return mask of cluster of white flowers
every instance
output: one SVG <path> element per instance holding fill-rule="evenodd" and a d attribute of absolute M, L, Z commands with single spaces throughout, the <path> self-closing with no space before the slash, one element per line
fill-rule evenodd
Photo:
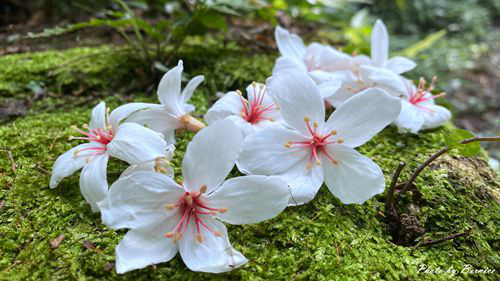
<path fill-rule="evenodd" d="M 399 75 L 415 67 L 415 63 L 403 57 L 388 58 L 388 34 L 382 22 L 377 20 L 372 32 L 371 57 L 347 55 L 329 46 L 313 43 L 306 48 L 300 37 L 281 28 L 276 27 L 276 42 L 281 54 L 266 85 L 254 82 L 247 87 L 245 96 L 240 90 L 228 92 L 209 109 L 204 118 L 208 127 L 188 114 L 195 108 L 187 102 L 204 78 L 196 75 L 181 92 L 182 61 L 162 77 L 158 90 L 160 104 L 132 103 L 118 107 L 112 113 L 102 101 L 93 109 L 90 124 L 72 128 L 82 136 L 69 138 L 87 141 L 62 154 L 54 163 L 50 187 L 55 188 L 62 179 L 83 168 L 80 177 L 81 192 L 94 212 L 101 212 L 103 223 L 114 229 L 130 229 L 116 249 L 116 271 L 122 273 L 170 260 L 179 252 L 190 270 L 217 273 L 233 270 L 247 262 L 246 257 L 231 247 L 225 225 L 221 221 L 232 224 L 252 224 L 275 217 L 289 205 L 299 205 L 312 201 L 324 181 L 331 192 L 345 204 L 364 202 L 385 189 L 384 176 L 378 164 L 354 150 L 393 122 L 401 132 L 409 131 L 415 133 L 422 129 L 438 127 L 449 119 L 451 114 L 445 108 L 435 105 L 433 99 L 442 95 L 432 96 L 433 82 L 428 89 L 422 79 L 417 86 Z M 173 157 L 176 128 L 198 132 L 188 146 L 182 164 L 183 183 L 175 183 L 169 162 Z M 109 188 L 106 175 L 107 163 L 110 155 L 131 164 Z M 225 180 L 235 165 L 245 175 Z M 336 108 L 326 121 L 325 103 Z"/>

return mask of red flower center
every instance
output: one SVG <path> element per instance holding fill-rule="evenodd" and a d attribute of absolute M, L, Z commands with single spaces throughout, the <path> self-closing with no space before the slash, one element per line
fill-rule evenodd
<path fill-rule="evenodd" d="M 272 111 L 277 109 L 277 106 L 273 103 L 266 106 L 262 105 L 266 92 L 265 87 L 261 84 L 257 93 L 257 87 L 255 82 L 251 85 L 253 86 L 254 96 L 253 100 L 251 102 L 243 97 L 241 92 L 237 91 L 240 97 L 240 100 L 243 108 L 240 114 L 243 119 L 252 124 L 256 124 L 261 121 L 265 120 L 274 121 L 274 119 L 266 116 L 266 114 Z"/>
<path fill-rule="evenodd" d="M 429 95 L 434 88 L 437 79 L 435 75 L 430 84 L 426 89 L 426 81 L 422 77 L 419 81 L 419 84 L 415 91 L 413 85 L 411 85 L 409 95 L 409 102 L 415 106 L 421 109 L 428 111 L 432 111 L 432 110 L 420 104 L 420 103 L 435 99 L 447 95 L 443 92 L 437 95 Z"/>

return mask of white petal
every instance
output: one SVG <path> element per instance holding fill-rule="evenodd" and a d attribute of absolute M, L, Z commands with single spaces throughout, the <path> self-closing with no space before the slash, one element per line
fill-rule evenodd
<path fill-rule="evenodd" d="M 229 209 L 224 213 L 218 213 L 216 217 L 231 224 L 248 224 L 257 223 L 277 216 L 287 206 L 290 195 L 289 188 L 286 182 L 278 177 L 257 176 L 253 175 L 233 178 L 224 182 L 221 187 L 211 194 L 207 196 L 204 200 L 208 206 L 215 206 L 218 208 L 224 207 Z"/>
<path fill-rule="evenodd" d="M 320 166 L 313 165 L 311 169 L 307 168 L 307 164 L 308 156 L 284 173 L 277 175 L 287 182 L 291 190 L 291 193 L 288 204 L 290 206 L 302 205 L 312 200 L 315 196 L 322 185 L 323 181 L 323 172 Z"/>
<path fill-rule="evenodd" d="M 141 110 L 157 107 L 159 106 L 155 104 L 143 103 L 129 103 L 118 107 L 111 112 L 109 121 L 114 131 L 116 131 L 116 130 L 122 121 L 133 114 Z"/>
<path fill-rule="evenodd" d="M 177 254 L 178 250 L 177 244 L 173 243 L 173 239 L 165 238 L 164 234 L 172 230 L 178 222 L 178 218 L 171 218 L 148 228 L 134 229 L 128 231 L 116 248 L 116 271 L 119 274 L 146 267 L 150 265 L 156 264 L 169 261 Z"/>
<path fill-rule="evenodd" d="M 390 59 L 389 59 L 385 67 L 398 74 L 400 74 L 411 70 L 416 67 L 416 63 L 413 61 L 409 59 L 404 57 L 397 56 Z"/>
<path fill-rule="evenodd" d="M 196 109 L 194 105 L 187 103 L 186 102 L 183 106 L 185 112 L 189 113 L 195 111 L 195 109 Z"/>
<path fill-rule="evenodd" d="M 109 157 L 106 153 L 101 155 L 92 157 L 87 165 L 85 165 L 81 173 L 80 178 L 80 189 L 82 194 L 88 203 L 90 203 L 93 212 L 99 212 L 99 208 L 96 203 L 103 200 L 106 195 L 108 190 L 107 175 L 107 164 Z"/>
<path fill-rule="evenodd" d="M 242 148 L 243 138 L 238 128 L 229 120 L 220 120 L 203 129 L 197 133 L 187 147 L 182 166 L 182 170 L 184 178 L 184 186 L 189 190 L 195 191 L 199 190 L 202 185 L 207 185 L 207 193 L 220 186 L 234 166 L 236 159 Z"/>
<path fill-rule="evenodd" d="M 158 133 L 135 123 L 125 123 L 120 125 L 115 135 L 112 140 L 107 146 L 109 154 L 114 157 L 118 158 L 131 164 L 138 164 L 153 160 L 158 157 L 165 156 L 167 147 L 167 145 L 162 136 Z"/>
<path fill-rule="evenodd" d="M 165 106 L 161 105 L 156 105 L 155 107 L 134 113 L 128 119 L 127 117 L 127 122 L 133 122 L 146 127 L 152 130 L 163 134 L 168 143 L 175 143 L 174 132 L 175 129 L 183 126 L 171 110 Z"/>
<path fill-rule="evenodd" d="M 372 30 L 371 39 L 371 57 L 375 65 L 380 67 L 384 67 L 386 63 L 388 58 L 389 46 L 389 42 L 388 33 L 386 28 L 384 24 L 381 20 L 377 20 Z"/>
<path fill-rule="evenodd" d="M 325 112 L 324 103 L 319 91 L 318 87 L 312 79 L 306 74 L 302 72 L 290 71 L 288 72 L 280 72 L 270 78 L 266 83 L 268 92 L 280 108 L 280 112 L 287 124 L 305 135 L 309 135 L 308 129 L 304 120 L 306 116 L 310 119 L 309 124 L 312 126 L 314 122 L 318 122 L 320 130 L 324 124 Z"/>
<path fill-rule="evenodd" d="M 277 26 L 275 30 L 275 37 L 276 43 L 281 55 L 301 60 L 305 53 L 305 48 L 304 44 L 302 40 L 298 35 L 291 33 L 287 30 Z"/>
<path fill-rule="evenodd" d="M 329 132 L 333 130 L 337 131 L 336 139 L 341 138 L 344 140 L 344 144 L 350 147 L 356 147 L 361 145 L 368 141 L 375 135 L 392 122 L 399 116 L 401 109 L 401 102 L 399 98 L 392 97 L 383 90 L 378 88 L 370 88 L 351 97 L 334 111 L 325 125 L 324 132 Z"/>
<path fill-rule="evenodd" d="M 361 66 L 361 75 L 366 87 L 376 87 L 381 88 L 387 91 L 391 95 L 397 97 L 403 96 L 407 91 L 407 86 L 405 85 L 404 78 L 397 74 L 389 70 L 382 68 L 367 66 Z"/>
<path fill-rule="evenodd" d="M 178 116 L 182 115 L 184 112 L 182 104 L 183 104 L 181 97 L 181 79 L 183 68 L 183 64 L 181 59 L 177 66 L 168 71 L 162 78 L 159 84 L 158 89 L 158 97 L 161 104 L 167 106 L 172 113 Z"/>
<path fill-rule="evenodd" d="M 182 103 L 186 103 L 191 97 L 196 88 L 204 81 L 204 76 L 202 75 L 198 75 L 191 79 L 183 90 L 181 94 L 181 99 Z"/>
<path fill-rule="evenodd" d="M 335 49 L 329 46 L 325 46 L 321 53 L 319 61 L 321 65 L 321 69 L 328 71 L 353 71 L 353 58 L 349 55 Z"/>
<path fill-rule="evenodd" d="M 272 99 L 270 97 L 267 93 L 267 90 L 265 89 L 265 85 L 261 83 L 255 83 L 255 86 L 252 82 L 252 84 L 248 85 L 246 89 L 247 96 L 250 103 L 254 103 L 257 98 L 262 101 L 261 103 L 264 107 L 273 103 Z"/>
<path fill-rule="evenodd" d="M 451 119 L 451 114 L 449 110 L 444 107 L 437 105 L 432 105 L 430 106 L 426 106 L 426 108 L 430 110 L 429 111 L 424 113 L 424 115 L 425 121 L 423 125 L 423 129 L 430 129 L 438 127 L 442 125 Z"/>
<path fill-rule="evenodd" d="M 140 164 L 135 164 L 131 165 L 121 173 L 120 178 L 128 176 L 136 172 L 141 171 L 150 171 L 155 172 L 156 170 L 157 162 L 155 161 L 150 161 Z M 163 162 L 159 165 L 167 171 L 164 173 L 170 177 L 174 177 L 174 171 L 172 167 L 171 166 L 170 161 L 172 160 L 174 151 L 175 151 L 175 146 L 171 144 L 167 146 L 167 151 L 164 160 L 169 161 L 167 162 L 163 161 Z"/>
<path fill-rule="evenodd" d="M 235 115 L 239 116 L 241 110 L 243 110 L 242 102 L 240 96 L 236 92 L 232 91 L 227 93 L 218 100 L 208 111 L 205 115 L 204 118 L 208 125 L 218 120 L 224 119 L 230 115 Z"/>
<path fill-rule="evenodd" d="M 291 70 L 307 72 L 307 68 L 303 61 L 290 57 L 280 56 L 277 60 L 273 68 L 272 73 L 275 74 L 284 71 L 291 71 Z"/>
<path fill-rule="evenodd" d="M 105 104 L 102 100 L 100 103 L 93 108 L 90 121 L 89 126 L 92 129 L 102 128 L 106 128 L 106 108 Z"/>
<path fill-rule="evenodd" d="M 334 79 L 342 81 L 341 87 L 333 94 L 325 98 L 327 102 L 334 106 L 334 107 L 338 107 L 348 99 L 354 95 L 359 92 L 359 85 L 358 78 L 351 72 L 336 72 Z M 320 84 L 320 91 L 322 87 Z"/>
<path fill-rule="evenodd" d="M 360 67 L 358 66 L 367 65 L 372 66 L 374 65 L 373 62 L 370 57 L 369 57 L 365 55 L 357 55 L 353 57 L 353 61 L 354 65 Z"/>
<path fill-rule="evenodd" d="M 149 226 L 174 215 L 178 210 L 175 209 L 170 211 L 165 208 L 167 204 L 176 204 L 184 193 L 184 189 L 167 176 L 159 173 L 147 171 L 138 171 L 127 177 L 120 178 L 113 183 L 107 195 L 99 204 L 104 224 L 114 229 L 127 228 L 140 228 Z"/>
<path fill-rule="evenodd" d="M 287 171 L 297 164 L 300 163 L 305 166 L 309 152 L 307 149 L 295 148 L 286 148 L 285 143 L 292 141 L 304 141 L 306 139 L 297 133 L 291 130 L 283 128 L 273 128 L 263 130 L 257 134 L 252 134 L 245 138 L 243 146 L 243 150 L 240 155 L 237 162 L 238 167 L 242 172 L 247 174 L 272 175 L 283 173 Z"/>
<path fill-rule="evenodd" d="M 338 161 L 336 165 L 330 162 L 327 158 L 323 156 L 323 166 L 325 181 L 331 192 L 345 204 L 349 204 L 354 203 L 361 204 L 372 197 L 383 192 L 385 188 L 385 180 L 382 171 L 378 165 L 368 158 L 360 154 L 353 149 L 343 145 L 329 145 L 327 148 L 334 159 Z"/>
<path fill-rule="evenodd" d="M 328 98 L 332 96 L 342 87 L 343 81 L 342 81 L 338 79 L 333 79 L 335 80 L 332 80 L 319 84 L 319 90 L 322 97 L 324 99 Z"/>
<path fill-rule="evenodd" d="M 86 158 L 90 155 L 86 153 L 77 154 L 75 157 L 75 151 L 98 146 L 94 143 L 85 143 L 74 147 L 58 157 L 54 164 L 52 169 L 52 173 L 50 181 L 50 188 L 56 188 L 60 181 L 65 177 L 72 175 L 76 171 L 82 168 L 86 163 Z"/>
<path fill-rule="evenodd" d="M 397 119 L 393 123 L 398 127 L 398 131 L 401 133 L 410 132 L 416 134 L 422 127 L 425 121 L 424 113 L 407 101 L 402 98 L 402 105 L 401 112 Z"/>
<path fill-rule="evenodd" d="M 179 250 L 183 260 L 187 267 L 193 271 L 197 271 L 215 273 L 220 273 L 230 271 L 243 265 L 248 261 L 241 253 L 233 249 L 229 241 L 226 228 L 222 223 L 217 221 L 210 217 L 205 216 L 201 216 L 203 221 L 212 229 L 221 233 L 223 237 L 218 237 L 201 226 L 201 232 L 204 239 L 202 243 L 196 242 L 196 229 L 192 220 L 188 226 L 183 237 L 179 242 Z"/>

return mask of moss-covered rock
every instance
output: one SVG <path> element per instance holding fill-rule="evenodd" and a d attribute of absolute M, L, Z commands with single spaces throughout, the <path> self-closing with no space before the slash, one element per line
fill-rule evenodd
<path fill-rule="evenodd" d="M 448 280 L 453 278 L 495 280 L 499 274 L 427 274 L 418 271 L 424 264 L 435 270 L 453 268 L 459 271 L 468 265 L 478 269 L 499 269 L 499 177 L 489 170 L 484 157 L 462 158 L 452 154 L 444 156 L 423 172 L 416 183 L 423 196 L 418 203 L 416 214 L 425 232 L 415 242 L 443 237 L 453 233 L 468 231 L 468 235 L 430 247 L 408 247 L 394 244 L 383 214 L 384 196 L 379 195 L 362 205 L 344 205 L 323 187 L 315 199 L 307 205 L 287 208 L 278 218 L 258 224 L 242 226 L 229 226 L 229 235 L 234 246 L 251 261 L 241 268 L 225 274 L 217 275 L 190 272 L 178 256 L 169 262 L 117 276 L 112 268 L 115 247 L 126 231 L 112 231 L 101 223 L 99 215 L 93 214 L 80 193 L 78 186 L 79 172 L 64 180 L 57 189 L 49 190 L 50 169 L 57 156 L 73 146 L 67 139 L 71 132 L 69 125 L 87 123 L 90 110 L 99 101 L 95 98 L 77 106 L 62 96 L 56 99 L 71 104 L 64 108 L 46 107 L 0 126 L 0 183 L 0 279 L 4 280 L 104 280 L 217 280 L 224 279 L 271 280 Z M 43 82 L 48 87 L 57 87 L 79 81 L 68 68 L 59 69 L 60 64 L 64 65 L 69 56 L 93 54 L 82 59 L 79 70 L 90 74 L 83 80 L 98 89 L 113 87 L 109 80 L 126 82 L 134 76 L 132 67 L 117 60 L 121 56 L 104 47 L 0 57 L 0 62 L 8 62 L 8 70 L 0 70 L 0 90 L 14 96 L 24 91 L 8 85 L 20 85 L 31 80 Z M 245 87 L 252 80 L 262 81 L 269 75 L 274 59 L 273 55 L 255 55 L 229 48 L 225 50 L 196 47 L 184 50 L 181 54 L 185 61 L 187 77 L 204 73 L 206 81 L 193 96 L 198 115 L 206 111 L 216 92 Z M 401 178 L 407 179 L 411 170 L 444 145 L 444 135 L 452 125 L 415 136 L 397 134 L 395 129 L 388 128 L 358 150 L 380 164 L 388 181 L 400 160 L 409 163 Z M 181 133 L 173 162 L 176 174 L 180 175 L 180 165 L 187 143 L 192 137 L 192 133 Z M 119 161 L 112 161 L 108 171 L 108 180 L 113 181 L 127 165 Z M 122 95 L 111 95 L 103 99 L 112 107 L 122 104 Z M 137 94 L 133 100 L 154 101 L 155 97 Z M 65 238 L 53 249 L 50 242 L 62 234 Z M 11 153 L 15 166 L 13 171 L 7 152 Z M 54 69 L 59 73 L 56 77 L 50 75 Z M 94 55 L 103 59 L 93 60 Z M 408 194 L 404 202 L 411 200 Z"/>

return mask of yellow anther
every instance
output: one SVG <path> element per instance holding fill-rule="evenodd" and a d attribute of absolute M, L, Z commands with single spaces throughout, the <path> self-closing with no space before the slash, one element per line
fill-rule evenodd
<path fill-rule="evenodd" d="M 69 136 L 68 139 L 70 141 L 72 141 L 74 138 L 74 136 Z M 75 152 L 76 152 L 76 151 L 75 150 Z"/>
<path fill-rule="evenodd" d="M 331 133 L 332 137 L 333 136 L 337 134 L 337 131 L 336 130 L 332 130 Z"/>
<path fill-rule="evenodd" d="M 185 200 L 188 205 L 191 206 L 192 206 L 193 202 L 193 197 L 192 199 L 191 195 L 188 195 Z"/>
<path fill-rule="evenodd" d="M 203 244 L 204 239 L 201 233 L 198 233 L 196 236 L 196 241 L 201 244 L 202 242 Z"/>
<path fill-rule="evenodd" d="M 253 88 L 254 87 L 256 87 L 256 82 L 254 80 L 252 83 Z"/>
<path fill-rule="evenodd" d="M 175 204 L 166 204 L 165 207 L 167 210 L 173 210 L 175 208 Z"/>
<path fill-rule="evenodd" d="M 221 232 L 217 231 L 214 231 L 214 235 L 218 237 L 222 237 L 223 236 Z"/>
<path fill-rule="evenodd" d="M 84 124 L 81 126 L 85 129 L 89 129 L 89 128 L 88 124 Z"/>
<path fill-rule="evenodd" d="M 80 151 L 79 150 L 75 150 L 73 154 L 75 156 L 77 156 L 78 155 Z"/>
<path fill-rule="evenodd" d="M 318 122 L 315 121 L 313 124 L 314 128 L 317 128 L 319 126 Z"/>
<path fill-rule="evenodd" d="M 320 159 L 316 160 L 316 165 L 320 166 L 321 165 L 321 161 L 319 160 Z"/>
<path fill-rule="evenodd" d="M 236 90 L 236 93 L 240 96 L 242 96 L 242 92 L 240 90 Z"/>
<path fill-rule="evenodd" d="M 76 131 L 77 130 L 78 130 L 77 126 L 73 125 L 69 127 L 71 128 L 71 129 Z"/>
<path fill-rule="evenodd" d="M 182 232 L 178 232 L 175 234 L 174 241 L 174 242 L 178 241 L 183 237 L 183 233 Z"/>
<path fill-rule="evenodd" d="M 205 193 L 207 190 L 207 185 L 202 185 L 200 188 L 200 193 Z"/>
<path fill-rule="evenodd" d="M 310 162 L 309 161 L 306 165 L 306 167 L 308 170 L 312 169 L 312 163 Z"/>
<path fill-rule="evenodd" d="M 219 208 L 219 210 L 217 210 L 221 213 L 224 213 L 228 211 L 228 208 L 224 207 L 223 208 Z"/>
<path fill-rule="evenodd" d="M 264 89 L 264 85 L 262 84 L 261 83 L 259 88 L 262 90 Z"/>
<path fill-rule="evenodd" d="M 100 135 L 96 135 L 96 138 L 95 136 L 96 140 L 100 140 L 101 139 Z"/>
<path fill-rule="evenodd" d="M 293 143 L 288 142 L 283 145 L 287 148 L 291 148 L 292 144 Z"/>
<path fill-rule="evenodd" d="M 310 120 L 310 118 L 306 116 L 305 115 L 304 120 L 305 122 L 309 122 Z"/>
<path fill-rule="evenodd" d="M 91 157 L 87 157 L 89 158 L 85 158 L 87 159 L 85 160 L 87 164 L 89 164 L 91 160 Z"/>
<path fill-rule="evenodd" d="M 338 161 L 334 159 L 331 160 L 334 165 L 338 165 Z"/>
<path fill-rule="evenodd" d="M 174 234 L 172 231 L 170 232 L 165 233 L 165 237 L 167 238 L 171 238 L 175 235 Z"/>
<path fill-rule="evenodd" d="M 338 144 L 340 144 L 344 143 L 344 140 L 341 138 L 340 137 L 337 141 Z"/>

